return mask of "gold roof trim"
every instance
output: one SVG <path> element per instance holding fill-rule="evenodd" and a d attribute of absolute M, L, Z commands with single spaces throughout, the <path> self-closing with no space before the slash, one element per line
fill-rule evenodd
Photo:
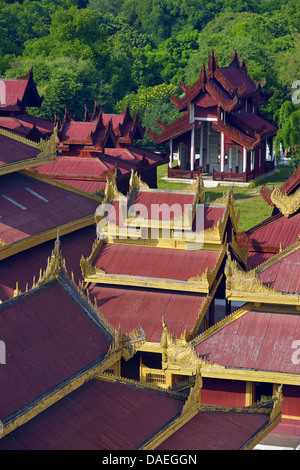
<path fill-rule="evenodd" d="M 226 298 L 230 300 L 238 300 L 252 302 L 271 303 L 287 305 L 287 304 L 292 305 L 300 306 L 300 296 L 296 294 L 287 294 L 277 291 L 273 288 L 266 285 L 257 277 L 257 271 L 255 268 L 248 271 L 242 270 L 236 261 L 231 259 L 231 254 L 228 252 L 227 261 L 225 266 L 226 286 Z"/>
<path fill-rule="evenodd" d="M 296 212 L 300 207 L 300 188 L 296 190 L 294 194 L 288 195 L 282 193 L 279 188 L 275 187 L 271 194 L 271 200 L 275 206 L 279 209 L 284 216 L 288 218 L 288 217 Z"/>

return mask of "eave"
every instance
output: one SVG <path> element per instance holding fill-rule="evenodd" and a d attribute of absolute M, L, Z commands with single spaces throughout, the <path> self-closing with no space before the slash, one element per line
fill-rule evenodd
<path fill-rule="evenodd" d="M 22 137 L 4 129 L 0 129 L 0 134 L 14 141 L 32 148 L 36 149 L 36 156 L 0 165 L 0 176 L 6 174 L 31 168 L 51 162 L 55 161 L 56 157 L 56 146 L 57 140 L 56 129 L 51 136 L 47 141 L 43 141 L 39 143 L 34 142 Z"/>

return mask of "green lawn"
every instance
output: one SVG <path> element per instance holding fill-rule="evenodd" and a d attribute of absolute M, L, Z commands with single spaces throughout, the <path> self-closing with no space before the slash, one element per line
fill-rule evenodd
<path fill-rule="evenodd" d="M 293 171 L 293 168 L 289 167 L 279 167 L 278 171 L 268 177 L 262 178 L 253 182 L 247 187 L 234 186 L 235 207 L 240 210 L 240 215 L 239 230 L 242 231 L 249 229 L 271 215 L 272 209 L 260 195 L 260 190 L 263 184 L 266 184 L 268 187 L 273 188 L 273 186 L 281 186 Z M 167 181 L 163 179 L 167 174 L 167 164 L 158 167 L 157 171 L 158 173 L 157 180 L 159 189 L 185 189 L 187 185 L 186 183 L 176 183 Z M 205 188 L 206 200 L 208 197 L 211 202 L 222 196 L 229 186 L 223 186 L 219 185 L 215 188 Z"/>

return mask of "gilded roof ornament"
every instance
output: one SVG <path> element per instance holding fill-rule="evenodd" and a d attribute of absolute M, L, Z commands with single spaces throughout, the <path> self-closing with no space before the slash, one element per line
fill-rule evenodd
<path fill-rule="evenodd" d="M 272 192 L 270 197 L 272 202 L 281 212 L 287 219 L 291 215 L 295 213 L 300 207 L 300 188 L 296 190 L 296 192 L 290 195 L 284 194 L 281 192 L 279 188 L 275 188 Z"/>

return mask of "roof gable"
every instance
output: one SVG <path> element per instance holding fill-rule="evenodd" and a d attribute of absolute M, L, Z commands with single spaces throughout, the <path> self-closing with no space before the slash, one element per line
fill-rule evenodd
<path fill-rule="evenodd" d="M 33 80 L 33 73 L 32 68 L 27 75 L 20 77 L 16 79 L 4 79 L 0 80 L 0 112 L 6 109 L 19 110 L 26 106 L 35 107 L 40 107 L 43 101 L 43 97 L 39 96 L 36 86 Z"/>

